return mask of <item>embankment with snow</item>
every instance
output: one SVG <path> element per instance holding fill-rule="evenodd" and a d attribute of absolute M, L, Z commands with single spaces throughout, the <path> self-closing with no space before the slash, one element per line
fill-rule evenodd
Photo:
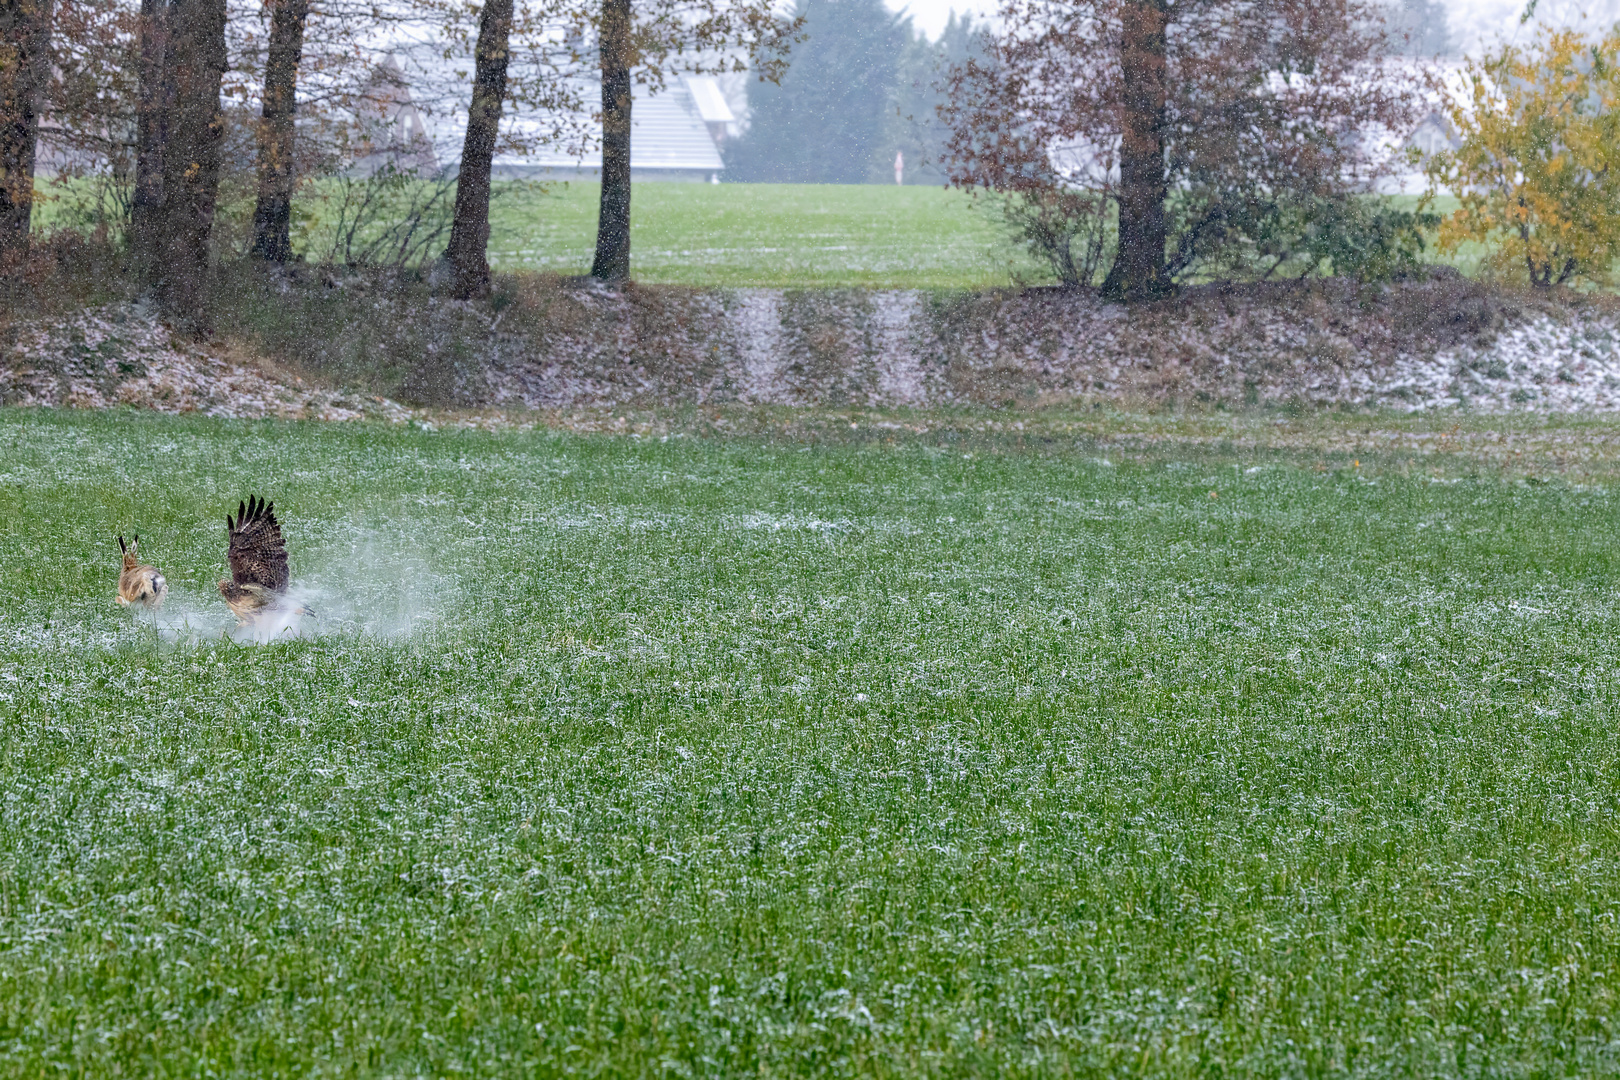
<path fill-rule="evenodd" d="M 273 347 L 247 336 L 198 345 L 177 340 L 154 317 L 127 304 L 51 319 L 11 318 L 0 337 L 0 402 L 95 407 L 116 405 L 230 416 L 409 419 L 413 406 L 473 410 L 743 404 L 930 407 L 960 405 L 1283 406 L 1398 410 L 1609 411 L 1620 409 L 1620 305 L 1606 297 L 1516 292 L 1445 277 L 1376 287 L 1343 282 L 1188 289 L 1172 301 L 1133 308 L 1109 304 L 1087 291 L 1036 288 L 953 295 L 918 291 L 627 288 L 618 292 L 554 281 L 520 284 L 486 308 L 353 279 L 311 289 L 285 283 L 266 301 L 293 326 L 323 329 L 279 336 Z"/>

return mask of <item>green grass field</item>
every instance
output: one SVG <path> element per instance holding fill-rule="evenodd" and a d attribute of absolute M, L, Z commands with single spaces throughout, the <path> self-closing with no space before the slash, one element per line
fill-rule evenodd
<path fill-rule="evenodd" d="M 992 210 L 966 193 L 934 186 L 644 183 L 635 184 L 632 203 L 632 275 L 641 282 L 699 287 L 863 287 L 969 290 L 1055 282 L 1049 268 L 1032 258 Z M 489 258 L 495 271 L 536 271 L 575 275 L 587 273 L 593 257 L 600 185 L 588 181 L 551 184 L 498 182 L 492 206 Z M 293 244 L 314 260 L 330 254 L 332 217 L 338 213 L 338 192 L 329 182 L 306 187 L 295 204 L 302 217 Z M 100 188 L 90 181 L 42 184 L 45 199 L 36 210 L 35 226 L 43 232 L 83 223 Z M 242 254 L 250 237 L 252 205 L 245 191 L 234 191 L 221 210 L 216 236 L 224 251 Z M 1454 256 L 1442 257 L 1431 245 L 1426 257 L 1477 275 L 1487 253 L 1482 245 L 1468 244 Z M 1442 214 L 1456 209 L 1456 200 L 1446 196 L 1434 205 Z M 1416 207 L 1417 196 L 1396 196 L 1397 206 Z"/>
<path fill-rule="evenodd" d="M 1047 267 L 1033 260 L 990 210 L 965 193 L 936 187 L 863 185 L 696 184 L 648 182 L 634 187 L 632 245 L 635 278 L 651 283 L 731 287 L 783 287 L 856 286 L 892 288 L 975 289 L 1002 287 L 1017 281 L 1040 283 L 1055 281 Z M 587 273 L 594 248 L 600 186 L 589 182 L 554 186 L 547 192 L 511 185 L 493 205 L 490 260 L 498 271 L 548 270 L 569 274 Z M 1467 244 L 1454 256 L 1441 256 L 1431 245 L 1426 259 L 1452 265 L 1471 276 L 1478 274 L 1487 252 L 1483 245 Z M 1433 205 L 1443 215 L 1456 209 L 1458 200 L 1444 196 Z M 1395 202 L 1410 209 L 1419 203 L 1415 196 L 1401 196 Z"/>
<path fill-rule="evenodd" d="M 0 420 L 0 1075 L 120 1076 L 1590 1076 L 1620 1073 L 1620 739 L 1615 452 L 1602 424 L 1533 431 L 1432 421 L 1438 445 L 1559 446 L 1586 471 L 1560 476 L 1550 456 L 1351 455 L 1369 419 L 1295 421 L 1295 450 L 1198 449 L 1178 440 L 1037 437 L 973 420 L 929 433 L 828 423 L 817 438 L 610 437 L 541 431 L 492 434 L 3 411 Z M 294 576 L 321 597 L 320 636 L 255 647 L 221 638 L 224 512 L 250 490 L 274 495 L 289 534 Z M 112 604 L 117 532 L 138 532 L 200 633 L 162 634 Z"/>
<path fill-rule="evenodd" d="M 992 213 L 961 191 L 919 186 L 642 183 L 634 187 L 632 247 L 635 278 L 652 283 L 732 287 L 860 286 L 894 288 L 984 289 L 1017 282 L 1055 282 L 1049 269 L 1033 260 Z M 569 274 L 587 273 L 593 252 L 600 186 L 589 182 L 554 186 L 547 192 L 512 184 L 493 205 L 490 260 L 497 270 L 549 270 Z M 1482 245 L 1468 244 L 1453 258 L 1429 250 L 1427 259 L 1454 265 L 1470 276 L 1478 273 L 1486 253 Z M 1443 196 L 1433 207 L 1443 214 L 1455 210 L 1458 200 Z M 1396 204 L 1415 208 L 1419 199 L 1401 195 Z"/>
<path fill-rule="evenodd" d="M 932 186 L 729 184 L 646 182 L 635 185 L 632 203 L 633 275 L 642 282 L 721 287 L 814 287 L 819 286 L 966 289 L 1007 286 L 1015 278 L 1044 281 L 1050 275 L 1029 259 L 993 215 L 975 206 L 971 195 Z M 550 184 L 498 183 L 491 210 L 490 262 L 496 271 L 547 271 L 571 275 L 588 273 L 593 258 L 600 191 L 595 181 Z M 46 197 L 35 213 L 35 226 L 43 232 L 81 223 L 100 188 L 86 181 L 41 185 Z M 217 235 L 226 247 L 242 247 L 250 237 L 251 201 L 238 197 L 223 208 Z M 336 213 L 333 189 L 318 184 L 301 194 L 298 209 L 323 218 Z M 324 254 L 331 239 L 319 225 L 294 243 Z"/>
<path fill-rule="evenodd" d="M 969 195 L 937 187 L 858 185 L 697 184 L 664 182 L 636 184 L 632 201 L 632 259 L 637 280 L 698 286 L 763 287 L 854 286 L 968 289 L 1008 285 L 1014 272 L 1044 278 L 1044 273 L 1026 258 L 991 216 L 975 208 Z M 546 193 L 511 188 L 492 206 L 491 264 L 498 270 L 547 270 L 579 275 L 589 270 L 594 248 L 600 188 L 595 182 L 558 184 Z"/>

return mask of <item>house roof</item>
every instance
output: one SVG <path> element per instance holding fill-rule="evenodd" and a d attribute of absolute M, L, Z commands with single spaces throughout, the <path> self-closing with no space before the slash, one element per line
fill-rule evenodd
<path fill-rule="evenodd" d="M 693 102 L 701 119 L 706 123 L 733 123 L 736 119 L 718 83 L 714 78 L 706 76 L 688 76 L 683 81 L 691 96 Z"/>
<path fill-rule="evenodd" d="M 703 77 L 690 77 L 669 83 L 661 93 L 651 94 L 646 87 L 636 86 L 633 92 L 631 154 L 632 169 L 721 171 L 725 165 L 706 124 L 705 108 L 712 113 L 716 100 L 728 120 L 731 115 L 714 80 Z M 495 168 L 579 168 L 600 164 L 597 154 L 572 155 L 560 147 L 542 146 L 532 153 L 498 155 L 493 162 Z M 583 87 L 580 97 L 588 102 L 600 99 L 594 82 Z M 518 117 L 513 122 L 514 126 L 539 125 L 539 121 Z"/>

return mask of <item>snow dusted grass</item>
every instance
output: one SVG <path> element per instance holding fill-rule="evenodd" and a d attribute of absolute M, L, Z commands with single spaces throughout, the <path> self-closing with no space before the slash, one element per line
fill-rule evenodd
<path fill-rule="evenodd" d="M 636 184 L 632 204 L 632 251 L 637 281 L 712 287 L 759 287 L 864 286 L 889 288 L 964 289 L 1006 286 L 1014 273 L 1044 281 L 1047 273 L 1029 262 L 990 216 L 976 210 L 967 194 L 930 186 L 647 183 Z M 498 271 L 538 270 L 581 275 L 590 269 L 598 210 L 599 184 L 572 182 L 544 194 L 518 187 L 507 192 L 492 205 L 491 263 Z"/>
<path fill-rule="evenodd" d="M 302 377 L 255 357 L 244 357 L 218 342 L 193 343 L 174 335 L 140 304 L 117 303 L 21 323 L 9 341 L 0 341 L 0 403 L 11 405 L 64 406 L 92 409 L 126 406 L 172 413 L 196 413 L 236 419 L 387 419 L 403 423 L 411 412 L 396 402 L 371 395 L 344 394 L 326 387 L 305 384 Z"/>
<path fill-rule="evenodd" d="M 740 440 L 420 429 L 0 411 L 0 981 L 0 1073 L 17 1076 L 653 1075 L 1597 1075 L 1620 1071 L 1614 978 L 1620 968 L 1614 453 L 1600 424 L 1460 420 L 1433 431 L 1392 419 L 1392 451 L 1352 460 L 1373 421 L 1351 417 L 1232 424 L 1089 420 L 926 425 L 868 417 Z M 409 611 L 259 647 L 204 634 L 171 642 L 114 605 L 114 533 L 136 531 L 181 598 L 206 611 L 223 564 L 224 509 L 251 490 L 272 494 L 287 525 L 294 575 L 358 612 Z M 1596 446 L 1576 484 L 1545 453 L 1532 485 L 1469 453 L 1494 423 L 1506 434 Z"/>

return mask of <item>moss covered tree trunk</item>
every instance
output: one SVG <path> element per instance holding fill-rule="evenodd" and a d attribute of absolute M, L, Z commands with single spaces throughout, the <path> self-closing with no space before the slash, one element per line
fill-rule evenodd
<path fill-rule="evenodd" d="M 163 167 L 173 89 L 167 68 L 169 36 L 169 0 L 141 0 L 138 30 L 139 85 L 136 106 L 136 145 L 135 178 L 131 212 L 131 242 L 136 277 L 149 287 L 154 284 L 163 254 Z"/>
<path fill-rule="evenodd" d="M 225 40 L 226 8 L 224 0 L 172 0 L 169 6 L 169 40 L 165 65 L 172 94 L 163 159 L 161 233 L 163 257 L 156 269 L 157 294 L 165 313 L 196 334 L 210 329 L 206 306 L 210 259 L 210 241 L 218 194 L 224 120 L 219 92 L 227 61 Z"/>
<path fill-rule="evenodd" d="M 1167 101 L 1167 50 L 1168 0 L 1126 0 L 1121 6 L 1121 101 L 1118 245 L 1116 257 L 1101 290 L 1106 297 L 1126 301 L 1149 300 L 1167 295 L 1174 289 L 1166 269 L 1168 180 L 1165 148 Z"/>

